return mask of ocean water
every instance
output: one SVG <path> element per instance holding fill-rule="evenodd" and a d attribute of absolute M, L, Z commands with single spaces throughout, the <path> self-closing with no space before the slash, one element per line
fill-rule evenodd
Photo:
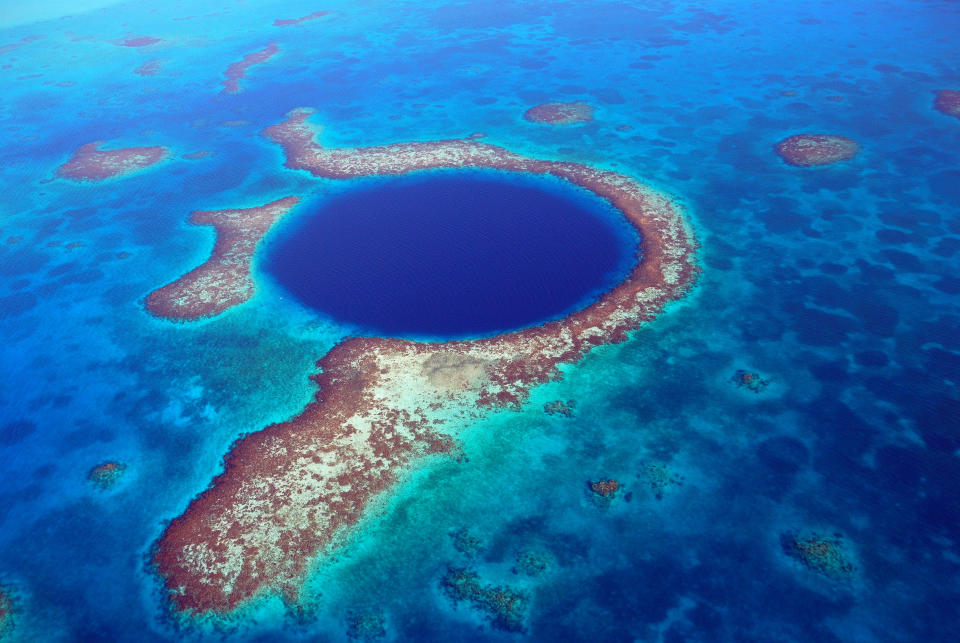
<path fill-rule="evenodd" d="M 277 232 L 264 250 L 263 271 L 301 302 L 321 315 L 358 327 L 356 332 L 375 336 L 456 339 L 495 334 L 541 323 L 583 308 L 626 277 L 636 260 L 638 234 L 609 203 L 558 179 L 530 178 L 516 172 L 427 171 L 409 176 L 362 181 L 341 195 L 322 194 L 316 212 L 299 217 Z"/>
<path fill-rule="evenodd" d="M 347 641 L 360 615 L 382 619 L 382 640 L 693 641 L 954 641 L 960 637 L 956 606 L 960 597 L 960 121 L 933 109 L 934 91 L 960 88 L 960 6 L 947 0 L 552 2 L 248 2 L 128 2 L 27 23 L 17 14 L 0 33 L 0 383 L 0 585 L 13 603 L 13 622 L 2 636 L 15 641 L 154 640 Z M 183 621 L 171 614 L 149 556 L 164 527 L 223 469 L 223 457 L 237 437 L 296 415 L 314 397 L 316 361 L 358 328 L 297 301 L 255 258 L 256 297 L 220 316 L 197 323 L 170 323 L 145 312 L 145 296 L 206 260 L 214 244 L 213 229 L 186 223 L 191 211 L 255 206 L 295 193 L 320 205 L 351 186 L 285 168 L 282 151 L 258 133 L 296 107 L 314 107 L 325 145 L 348 147 L 486 135 L 482 140 L 530 157 L 577 162 L 630 175 L 677 199 L 699 238 L 702 273 L 693 291 L 619 345 L 597 347 L 558 381 L 535 388 L 521 409 L 499 411 L 462 429 L 463 460 L 437 458 L 411 473 L 305 581 L 301 614 L 271 594 L 224 620 Z M 142 172 L 98 183 L 73 183 L 55 175 L 77 147 L 96 140 L 114 147 L 164 145 L 170 158 Z M 468 601 L 452 601 L 442 581 L 460 567 L 529 597 L 520 632 L 506 631 Z M 850 161 L 812 169 L 788 166 L 772 150 L 778 140 L 805 132 L 857 139 L 862 151 Z M 583 101 L 595 107 L 593 121 L 564 127 L 528 122 L 523 112 L 547 101 Z M 239 93 L 222 93 L 227 66 L 273 43 L 280 53 L 248 71 Z M 790 547 L 791 538 L 836 548 L 847 566 L 832 575 Z M 126 463 L 124 475 L 107 491 L 87 481 L 89 469 L 107 460 Z M 619 480 L 612 501 L 589 492 L 589 481 Z M 291 27 L 273 24 L 320 10 L 330 14 Z M 543 411 L 555 400 L 575 401 L 570 416 Z M 302 218 L 291 218 L 267 238 L 266 251 Z M 142 36 L 160 40 L 137 48 L 121 43 Z M 134 73 L 151 60 L 156 75 Z"/>

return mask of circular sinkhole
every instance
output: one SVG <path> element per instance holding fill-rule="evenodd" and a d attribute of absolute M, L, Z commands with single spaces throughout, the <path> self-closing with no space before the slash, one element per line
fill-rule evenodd
<path fill-rule="evenodd" d="M 585 189 L 552 177 L 486 170 L 424 171 L 411 175 L 358 180 L 279 228 L 269 243 L 261 264 L 266 273 L 304 305 L 340 322 L 355 326 L 358 334 L 421 339 L 473 338 L 498 334 L 551 321 L 586 307 L 627 277 L 637 260 L 639 233 L 611 204 Z"/>

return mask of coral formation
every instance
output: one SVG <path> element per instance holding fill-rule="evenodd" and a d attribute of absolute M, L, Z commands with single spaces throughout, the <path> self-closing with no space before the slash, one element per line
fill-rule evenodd
<path fill-rule="evenodd" d="M 453 541 L 454 548 L 459 552 L 469 557 L 476 556 L 480 550 L 483 542 L 466 528 L 461 528 L 451 534 Z"/>
<path fill-rule="evenodd" d="M 738 369 L 731 378 L 731 382 L 735 383 L 740 388 L 744 388 L 755 393 L 759 393 L 769 385 L 770 380 L 764 378 L 758 373 L 749 371 L 742 369 Z"/>
<path fill-rule="evenodd" d="M 800 562 L 809 569 L 832 580 L 849 580 L 855 570 L 854 565 L 841 535 L 825 536 L 813 532 L 805 536 L 793 531 L 783 533 L 780 538 L 781 546 L 785 554 Z"/>
<path fill-rule="evenodd" d="M 147 36 L 141 36 L 124 39 L 118 43 L 121 46 L 137 48 L 152 45 L 161 42 L 161 39 Z"/>
<path fill-rule="evenodd" d="M 111 178 L 125 176 L 158 163 L 168 156 L 168 150 L 161 146 L 123 148 L 111 150 L 101 150 L 102 142 L 92 142 L 79 147 L 70 159 L 56 170 L 59 177 L 79 182 L 90 181 L 100 181 Z"/>
<path fill-rule="evenodd" d="M 648 463 L 643 466 L 641 473 L 637 475 L 644 479 L 658 500 L 662 499 L 666 490 L 674 486 L 679 486 L 683 484 L 683 477 L 673 471 L 665 465 L 660 463 Z"/>
<path fill-rule="evenodd" d="M 0 639 L 3 639 L 7 634 L 11 632 L 13 628 L 14 612 L 14 608 L 8 592 L 4 587 L 0 586 Z"/>
<path fill-rule="evenodd" d="M 553 558 L 549 553 L 543 550 L 533 549 L 525 549 L 517 552 L 515 562 L 512 570 L 514 574 L 522 574 L 533 577 L 538 576 L 549 570 L 553 563 Z"/>
<path fill-rule="evenodd" d="M 549 102 L 532 107 L 525 112 L 524 117 L 527 121 L 556 125 L 569 125 L 593 121 L 593 108 L 590 104 L 583 102 Z"/>
<path fill-rule="evenodd" d="M 563 401 L 561 399 L 544 404 L 544 410 L 547 414 L 554 415 L 560 415 L 568 417 L 572 416 L 575 405 L 575 401 L 571 400 Z"/>
<path fill-rule="evenodd" d="M 156 76 L 160 71 L 160 69 L 164 63 L 164 60 L 160 59 L 152 59 L 143 63 L 134 70 L 134 73 L 141 76 Z"/>
<path fill-rule="evenodd" d="M 196 225 L 211 225 L 217 230 L 217 238 L 211 258 L 175 281 L 149 294 L 144 305 L 155 316 L 177 321 L 195 320 L 216 315 L 229 308 L 248 300 L 253 295 L 255 286 L 250 274 L 250 265 L 256 245 L 277 220 L 292 209 L 299 201 L 298 197 L 289 196 L 259 207 L 213 211 L 197 211 L 191 214 L 190 222 Z"/>
<path fill-rule="evenodd" d="M 239 81 L 244 78 L 249 68 L 255 65 L 264 63 L 274 56 L 279 50 L 277 43 L 272 43 L 263 49 L 246 55 L 240 60 L 229 65 L 225 71 L 226 78 L 222 83 L 224 87 L 223 92 L 232 94 L 240 92 L 242 88 Z"/>
<path fill-rule="evenodd" d="M 96 486 L 101 489 L 106 490 L 111 488 L 116 484 L 126 471 L 127 467 L 125 463 L 114 461 L 107 461 L 92 468 L 88 473 L 87 479 Z"/>
<path fill-rule="evenodd" d="M 317 11 L 310 14 L 294 19 L 277 19 L 273 22 L 273 26 L 279 27 L 298 26 L 306 22 L 320 18 L 329 14 L 329 11 Z"/>
<path fill-rule="evenodd" d="M 286 166 L 331 179 L 398 174 L 434 168 L 487 168 L 552 175 L 591 191 L 610 202 L 642 235 L 637 262 L 629 276 L 589 307 L 543 325 L 484 339 L 429 343 L 377 337 L 353 337 L 338 344 L 318 362 L 321 372 L 313 378 L 319 386 L 315 399 L 294 419 L 245 435 L 232 445 L 221 474 L 167 527 L 154 548 L 153 561 L 175 608 L 187 613 L 226 613 L 267 592 L 278 591 L 295 603 L 305 575 L 360 520 L 371 501 L 390 490 L 401 475 L 434 454 L 456 453 L 458 431 L 491 410 L 520 406 L 532 387 L 559 377 L 559 364 L 576 362 L 595 345 L 623 342 L 629 333 L 687 292 L 698 274 L 695 238 L 673 202 L 625 175 L 573 163 L 542 161 L 517 155 L 502 148 L 471 140 L 404 143 L 358 149 L 327 149 L 316 143 L 307 110 L 296 110 L 284 122 L 265 129 L 265 135 L 285 148 Z"/>
<path fill-rule="evenodd" d="M 350 612 L 347 617 L 348 626 L 347 634 L 350 639 L 365 641 L 371 641 L 386 637 L 386 618 L 382 610 L 378 609 L 369 609 L 367 610 Z"/>
<path fill-rule="evenodd" d="M 516 632 L 524 632 L 524 621 L 529 603 L 529 596 L 524 592 L 505 586 L 483 585 L 475 571 L 463 568 L 454 568 L 450 567 L 442 580 L 442 586 L 446 594 L 455 602 L 466 601 L 485 613 L 491 620 L 494 626 L 507 631 Z"/>
<path fill-rule="evenodd" d="M 775 145 L 776 152 L 787 164 L 803 167 L 826 165 L 853 158 L 858 153 L 860 146 L 855 140 L 841 136 L 825 135 L 802 134 L 788 137 Z"/>
<path fill-rule="evenodd" d="M 588 482 L 588 486 L 593 493 L 604 498 L 612 498 L 620 488 L 620 482 L 614 479 L 606 479 L 593 482 Z"/>
<path fill-rule="evenodd" d="M 934 104 L 935 109 L 947 115 L 960 119 L 960 90 L 940 90 L 936 92 Z"/>

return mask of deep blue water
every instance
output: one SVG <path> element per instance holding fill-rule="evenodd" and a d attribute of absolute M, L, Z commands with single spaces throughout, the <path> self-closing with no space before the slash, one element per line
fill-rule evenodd
<path fill-rule="evenodd" d="M 624 278 L 635 260 L 638 236 L 607 203 L 559 180 L 524 178 L 506 173 L 468 172 L 423 172 L 415 176 L 375 180 L 327 200 L 317 209 L 280 232 L 265 256 L 264 269 L 304 304 L 339 321 L 360 326 L 375 335 L 464 337 L 481 335 L 533 325 L 583 307 Z"/>

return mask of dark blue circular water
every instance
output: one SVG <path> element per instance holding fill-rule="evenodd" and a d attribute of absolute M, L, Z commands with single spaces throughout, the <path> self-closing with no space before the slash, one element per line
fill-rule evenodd
<path fill-rule="evenodd" d="M 636 231 L 609 204 L 585 190 L 556 179 L 490 171 L 433 172 L 363 181 L 355 187 L 327 199 L 315 210 L 280 228 L 267 249 L 263 267 L 278 283 L 306 305 L 337 320 L 359 326 L 364 333 L 386 336 L 450 338 L 482 336 L 542 323 L 586 306 L 623 279 L 634 265 L 637 245 Z"/>

